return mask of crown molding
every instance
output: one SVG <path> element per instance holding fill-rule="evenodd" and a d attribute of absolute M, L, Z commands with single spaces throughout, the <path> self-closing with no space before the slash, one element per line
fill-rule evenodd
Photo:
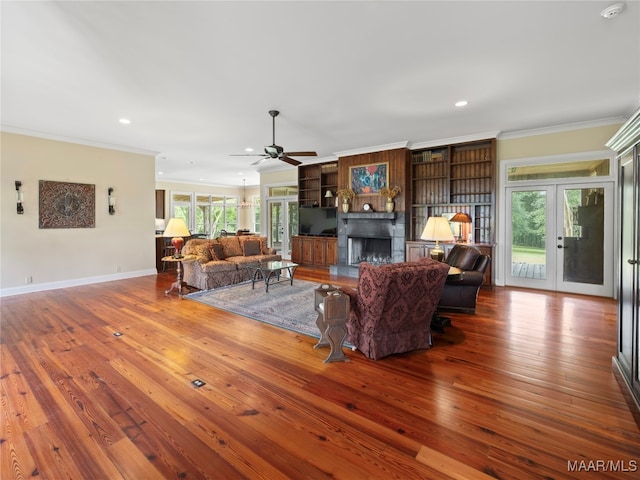
<path fill-rule="evenodd" d="M 608 118 L 595 120 L 540 128 L 534 129 L 506 132 L 502 133 L 499 138 L 501 140 L 505 140 L 525 137 L 549 134 L 558 133 L 589 128 L 594 128 L 623 123 L 626 119 L 623 117 L 610 117 Z"/>
<path fill-rule="evenodd" d="M 501 131 L 491 131 L 487 132 L 456 137 L 413 143 L 409 147 L 411 150 L 436 147 L 446 145 L 476 141 L 480 140 L 484 140 L 488 138 L 497 138 Z"/>
<path fill-rule="evenodd" d="M 9 126 L 1 125 L 0 127 L 0 131 L 10 133 L 57 141 L 82 145 L 131 153 L 144 155 L 155 156 L 161 152 L 154 151 L 119 145 L 108 144 L 89 140 L 81 139 L 43 132 L 36 131 Z"/>
<path fill-rule="evenodd" d="M 622 153 L 635 144 L 640 138 L 640 109 L 638 109 L 619 129 L 605 145 L 618 153 Z"/>
<path fill-rule="evenodd" d="M 335 157 L 343 157 L 363 154 L 374 153 L 383 151 L 404 148 L 408 148 L 409 141 L 403 141 L 394 143 L 375 146 L 367 147 L 356 149 L 338 152 L 334 152 Z"/>

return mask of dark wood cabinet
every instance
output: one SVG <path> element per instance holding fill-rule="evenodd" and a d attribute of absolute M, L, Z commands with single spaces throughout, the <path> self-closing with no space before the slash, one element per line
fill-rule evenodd
<path fill-rule="evenodd" d="M 165 219 L 165 190 L 155 190 L 155 218 L 160 219 Z"/>
<path fill-rule="evenodd" d="M 618 215 L 618 250 L 619 254 L 618 289 L 617 350 L 613 365 L 636 421 L 640 426 L 640 238 L 640 110 L 638 110 L 607 143 L 608 147 L 619 153 L 617 160 L 619 176 Z"/>
<path fill-rule="evenodd" d="M 337 263 L 337 238 L 333 237 L 295 236 L 292 239 L 292 261 L 304 266 L 327 267 Z"/>

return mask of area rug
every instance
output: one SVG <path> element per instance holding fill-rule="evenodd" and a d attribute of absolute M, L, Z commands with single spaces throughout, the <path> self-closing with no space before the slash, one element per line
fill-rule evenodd
<path fill-rule="evenodd" d="M 263 283 L 256 283 L 253 290 L 250 282 L 189 294 L 185 298 L 203 303 L 211 306 L 256 320 L 316 338 L 320 338 L 320 333 L 316 325 L 317 314 L 313 306 L 315 289 L 319 287 L 319 283 L 294 279 L 293 286 L 287 282 L 270 285 L 268 294 Z"/>

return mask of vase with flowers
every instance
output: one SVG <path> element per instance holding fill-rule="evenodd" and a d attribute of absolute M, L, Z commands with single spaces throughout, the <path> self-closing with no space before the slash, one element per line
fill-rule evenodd
<path fill-rule="evenodd" d="M 388 213 L 393 212 L 394 208 L 394 202 L 393 200 L 401 191 L 399 186 L 395 186 L 392 188 L 386 187 L 380 188 L 380 195 L 387 198 L 386 206 L 385 208 Z"/>
<path fill-rule="evenodd" d="M 348 213 L 349 209 L 349 201 L 355 198 L 356 194 L 352 189 L 348 188 L 344 188 L 337 192 L 338 197 L 342 199 L 342 209 L 344 213 Z"/>

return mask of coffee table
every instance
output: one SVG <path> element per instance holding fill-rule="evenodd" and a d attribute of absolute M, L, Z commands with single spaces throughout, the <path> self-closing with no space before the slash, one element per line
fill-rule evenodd
<path fill-rule="evenodd" d="M 295 270 L 299 265 L 295 263 L 286 261 L 270 261 L 272 262 L 257 263 L 253 263 L 245 265 L 250 275 L 252 283 L 252 289 L 254 289 L 256 281 L 262 278 L 265 284 L 265 292 L 268 293 L 269 285 L 289 281 L 292 286 Z M 288 276 L 281 278 L 285 269 Z"/>

